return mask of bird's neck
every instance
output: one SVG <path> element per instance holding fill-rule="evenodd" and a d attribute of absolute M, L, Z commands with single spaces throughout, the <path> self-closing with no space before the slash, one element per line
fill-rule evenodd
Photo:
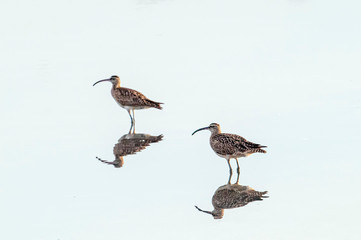
<path fill-rule="evenodd" d="M 113 88 L 120 88 L 120 80 L 119 79 L 115 81 L 113 83 Z"/>
<path fill-rule="evenodd" d="M 211 137 L 212 137 L 216 135 L 221 133 L 221 130 L 219 129 L 215 130 L 214 129 L 211 133 Z"/>
<path fill-rule="evenodd" d="M 120 88 L 120 81 L 117 82 L 113 84 L 113 89 Z"/>

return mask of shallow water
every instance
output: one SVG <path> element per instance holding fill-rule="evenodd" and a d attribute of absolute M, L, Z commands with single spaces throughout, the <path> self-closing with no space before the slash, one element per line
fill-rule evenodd
<path fill-rule="evenodd" d="M 360 206 L 361 195 L 358 191 L 361 167 L 359 150 L 361 130 L 360 34 L 358 30 L 360 3 L 295 1 L 244 3 L 237 1 L 209 1 L 205 2 L 165 0 L 161 1 L 83 2 L 72 3 L 24 2 L 5 2 L 0 21 L 3 37 L 1 41 L 1 110 L 0 211 L 1 239 L 143 239 L 147 238 L 168 239 L 293 239 L 359 239 Z M 229 174 L 227 162 L 215 154 L 209 146 L 209 132 L 203 131 L 191 136 L 193 131 L 213 122 L 219 123 L 223 132 L 238 134 L 251 141 L 267 145 L 267 154 L 256 154 L 240 159 L 239 185 L 251 187 L 258 191 L 268 191 L 266 200 L 251 202 L 239 208 L 225 209 L 223 218 L 215 220 L 212 216 L 198 211 L 194 206 L 207 211 L 213 211 L 212 198 L 218 188 L 228 183 Z M 124 86 L 138 90 L 151 99 L 165 103 L 163 110 L 152 109 L 136 111 L 136 133 L 163 137 L 158 141 L 142 147 L 143 140 L 124 150 L 120 145 L 122 136 L 127 136 L 130 125 L 128 113 L 115 103 L 110 94 L 110 84 L 104 83 L 92 87 L 93 82 L 118 74 Z M 235 171 L 230 183 L 238 181 Z"/>

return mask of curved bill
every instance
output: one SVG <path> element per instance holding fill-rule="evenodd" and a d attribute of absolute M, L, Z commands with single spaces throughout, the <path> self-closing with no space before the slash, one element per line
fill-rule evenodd
<path fill-rule="evenodd" d="M 93 85 L 94 87 L 97 83 L 105 81 L 110 81 L 110 79 L 102 79 L 104 80 L 100 80 L 94 83 Z"/>
<path fill-rule="evenodd" d="M 210 128 L 208 127 L 203 127 L 205 128 L 201 128 L 193 132 L 192 135 L 193 135 L 197 132 L 202 130 L 206 130 Z"/>
<path fill-rule="evenodd" d="M 213 216 L 215 215 L 210 211 L 206 211 L 201 209 L 197 206 L 195 206 L 196 209 L 200 211 L 205 213 L 210 214 Z"/>

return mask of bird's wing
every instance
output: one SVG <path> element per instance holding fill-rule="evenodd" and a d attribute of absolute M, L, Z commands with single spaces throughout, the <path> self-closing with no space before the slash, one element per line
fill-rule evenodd
<path fill-rule="evenodd" d="M 141 93 L 135 90 L 126 88 L 118 88 L 114 90 L 114 96 L 122 105 L 129 106 L 133 106 L 144 105 L 146 104 L 148 99 Z"/>
<path fill-rule="evenodd" d="M 257 201 L 262 201 L 264 197 L 265 198 L 268 198 L 268 196 L 263 196 L 269 192 L 265 191 L 261 192 L 251 189 L 253 190 L 250 190 L 246 192 L 245 192 L 244 196 L 244 200 L 248 203 L 249 202 L 255 201 L 259 200 Z"/>
<path fill-rule="evenodd" d="M 266 152 L 260 148 L 267 147 L 246 140 L 246 139 L 240 136 L 233 134 L 222 133 L 216 135 L 212 137 L 212 147 L 216 153 L 223 155 L 231 155 L 237 152 L 252 152 L 256 151 L 258 152 L 262 152 Z"/>
<path fill-rule="evenodd" d="M 153 101 L 144 96 L 143 94 L 135 90 L 127 88 L 118 88 L 113 91 L 114 96 L 113 96 L 121 105 L 128 106 L 143 106 L 152 107 L 160 109 L 162 109 L 163 108 L 159 105 L 163 103 Z"/>
<path fill-rule="evenodd" d="M 238 135 L 232 134 L 227 134 L 225 135 L 230 135 L 234 138 L 238 140 L 240 144 L 244 145 L 247 149 L 251 149 L 260 148 L 266 147 L 267 146 L 262 146 L 262 145 L 251 142 L 242 137 Z"/>
<path fill-rule="evenodd" d="M 114 155 L 126 156 L 127 155 L 134 154 L 143 150 L 148 146 L 150 145 L 149 142 L 142 141 L 141 139 L 123 139 L 122 141 L 114 145 L 113 151 Z"/>
<path fill-rule="evenodd" d="M 242 151 L 243 152 L 247 150 L 248 149 L 239 138 L 235 137 L 238 135 L 228 134 L 218 134 L 212 137 L 212 146 L 215 152 L 222 155 L 231 155 L 238 151 Z"/>

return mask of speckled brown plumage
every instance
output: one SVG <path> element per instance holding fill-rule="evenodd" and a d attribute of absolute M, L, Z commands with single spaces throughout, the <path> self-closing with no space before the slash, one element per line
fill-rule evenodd
<path fill-rule="evenodd" d="M 94 83 L 93 86 L 101 82 L 107 81 L 112 83 L 111 95 L 112 95 L 114 99 L 122 108 L 126 109 L 130 117 L 131 121 L 131 126 L 129 132 L 129 134 L 133 128 L 133 133 L 135 133 L 135 121 L 134 110 L 153 108 L 162 109 L 161 104 L 163 103 L 153 101 L 144 96 L 143 94 L 135 90 L 127 88 L 120 87 L 120 78 L 115 75 L 107 79 L 100 80 Z M 132 117 L 131 111 L 133 113 Z"/>
<path fill-rule="evenodd" d="M 212 200 L 212 204 L 214 209 L 211 211 L 207 211 L 203 210 L 196 206 L 195 206 L 198 210 L 212 215 L 215 219 L 219 219 L 223 218 L 224 214 L 224 209 L 230 209 L 242 207 L 253 201 L 261 201 L 265 198 L 268 198 L 268 196 L 264 196 L 269 192 L 265 191 L 257 191 L 252 188 L 248 186 L 245 186 L 238 184 L 239 174 L 237 180 L 236 184 L 232 184 L 231 185 L 229 181 L 228 184 L 221 186 L 217 189 L 213 195 Z"/>
<path fill-rule="evenodd" d="M 151 100 L 146 97 L 141 93 L 135 90 L 127 88 L 113 86 L 111 93 L 113 97 L 117 102 L 119 105 L 125 108 L 127 107 L 136 109 L 140 109 L 154 107 L 152 108 L 162 109 L 161 105 L 159 105 L 163 103 L 156 102 Z"/>
<path fill-rule="evenodd" d="M 258 200 L 262 200 L 262 198 L 266 198 L 268 197 L 263 195 L 267 194 L 267 191 L 260 192 L 253 189 L 247 186 L 243 186 L 238 184 L 228 184 L 218 188 L 214 194 L 212 198 L 212 205 L 216 208 L 228 209 L 241 207 L 246 205 L 251 202 Z"/>
<path fill-rule="evenodd" d="M 230 172 L 232 175 L 232 169 L 230 163 L 230 158 L 235 158 L 237 163 L 237 172 L 239 173 L 240 170 L 238 160 L 239 157 L 245 157 L 254 153 L 266 153 L 266 151 L 262 149 L 267 147 L 262 145 L 251 142 L 240 136 L 233 134 L 221 133 L 220 125 L 216 123 L 212 123 L 207 127 L 201 128 L 195 131 L 194 131 L 192 135 L 199 131 L 204 130 L 211 130 L 210 143 L 211 147 L 216 154 L 221 157 L 227 160 Z"/>
<path fill-rule="evenodd" d="M 126 134 L 121 137 L 115 145 L 113 149 L 113 152 L 115 156 L 124 156 L 132 154 L 134 154 L 141 151 L 147 147 L 152 143 L 158 142 L 162 140 L 163 136 L 164 135 L 154 136 L 147 134 Z"/>
<path fill-rule="evenodd" d="M 240 136 L 233 134 L 223 133 L 219 133 L 217 134 L 212 134 L 210 140 L 210 144 L 213 150 L 219 155 L 224 155 L 224 156 L 228 155 L 236 157 L 236 155 L 242 155 L 242 154 L 246 155 L 251 154 L 256 152 L 265 153 L 266 153 L 266 151 L 260 148 L 263 148 L 267 146 L 262 146 L 258 144 L 248 141 L 244 138 Z"/>
<path fill-rule="evenodd" d="M 104 163 L 113 165 L 114 167 L 118 168 L 123 166 L 124 162 L 124 161 L 123 157 L 132 154 L 134 154 L 143 150 L 147 147 L 152 143 L 155 143 L 161 141 L 164 135 L 154 136 L 147 134 L 125 134 L 119 139 L 117 144 L 114 145 L 113 152 L 115 159 L 114 161 L 109 161 L 101 159 L 97 157 L 98 160 Z"/>

